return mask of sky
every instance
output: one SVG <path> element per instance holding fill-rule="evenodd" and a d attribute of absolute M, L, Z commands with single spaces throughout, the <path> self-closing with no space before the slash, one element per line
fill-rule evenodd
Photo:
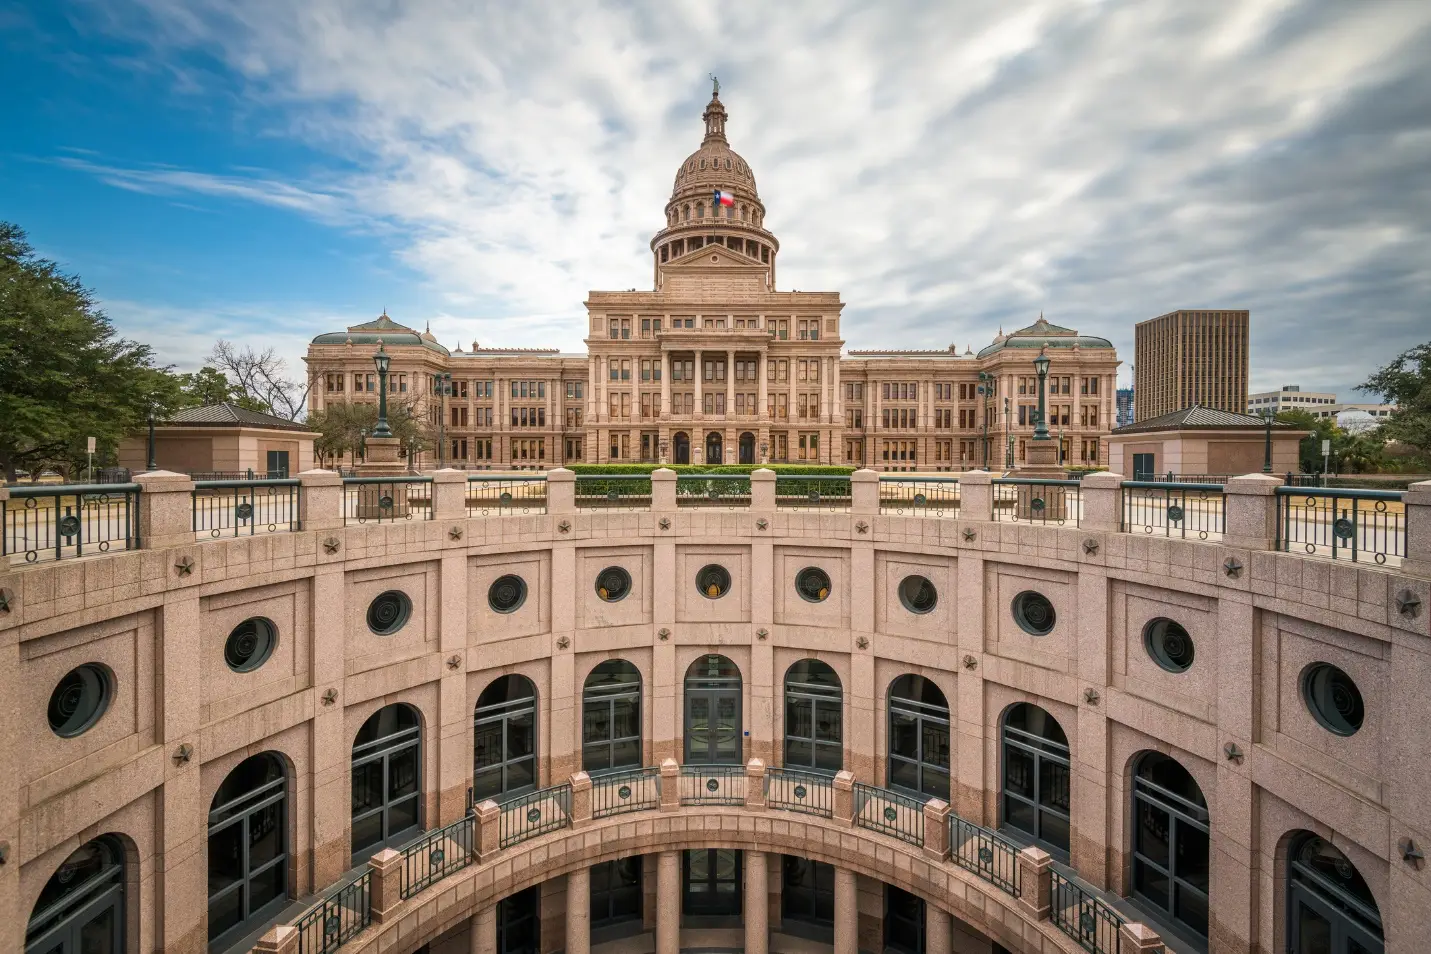
<path fill-rule="evenodd" d="M 704 3 L 491 3 L 450 0 L 0 0 L 0 219 L 21 224 L 40 253 L 81 276 L 125 336 L 151 343 L 162 361 L 192 371 L 219 337 L 280 351 L 296 374 L 308 339 L 386 313 L 453 346 L 546 346 L 581 352 L 587 291 L 652 287 L 651 242 L 682 159 L 699 146 L 712 73 L 719 76 L 732 147 L 750 163 L 780 250 L 779 287 L 841 292 L 846 347 L 978 348 L 1038 317 L 1114 341 L 1129 381 L 1134 323 L 1179 308 L 1250 309 L 1252 391 L 1292 384 L 1368 401 L 1351 388 L 1402 350 L 1431 337 L 1431 3 L 1414 0 L 1186 0 Z"/>

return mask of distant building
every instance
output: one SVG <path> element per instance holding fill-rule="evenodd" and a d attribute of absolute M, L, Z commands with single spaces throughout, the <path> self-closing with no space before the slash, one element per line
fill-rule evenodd
<path fill-rule="evenodd" d="M 1175 479 L 1221 481 L 1233 476 L 1262 472 L 1266 459 L 1268 431 L 1264 418 L 1195 406 L 1114 430 L 1108 439 L 1110 471 L 1139 480 L 1150 480 L 1171 474 Z M 1276 421 L 1271 428 L 1271 473 L 1278 474 L 1299 471 L 1299 441 L 1310 432 Z"/>
<path fill-rule="evenodd" d="M 1384 423 L 1398 408 L 1394 405 L 1365 403 L 1361 404 L 1342 403 L 1319 407 L 1312 412 L 1319 418 L 1335 418 L 1337 425 L 1345 431 L 1355 433 L 1372 429 Z"/>
<path fill-rule="evenodd" d="M 1247 408 L 1249 310 L 1179 310 L 1135 324 L 1134 386 L 1137 396 L 1134 421 L 1141 422 L 1196 405 L 1241 414 Z"/>
<path fill-rule="evenodd" d="M 1134 388 L 1129 387 L 1116 389 L 1116 419 L 1115 426 L 1120 427 L 1132 424 L 1134 420 Z"/>
<path fill-rule="evenodd" d="M 1329 416 L 1318 413 L 1323 407 L 1336 404 L 1336 394 L 1329 392 L 1303 392 L 1298 385 L 1286 385 L 1275 391 L 1266 391 L 1248 395 L 1246 410 L 1249 414 L 1263 415 L 1270 406 L 1275 414 L 1294 409 L 1307 410 L 1319 416 Z"/>
<path fill-rule="evenodd" d="M 198 479 L 229 479 L 253 475 L 272 478 L 287 478 L 314 467 L 314 445 L 318 435 L 304 424 L 226 403 L 184 409 L 155 424 L 154 455 L 158 469 L 189 474 Z M 118 449 L 118 465 L 135 473 L 147 470 L 148 435 L 141 433 L 122 440 Z"/>

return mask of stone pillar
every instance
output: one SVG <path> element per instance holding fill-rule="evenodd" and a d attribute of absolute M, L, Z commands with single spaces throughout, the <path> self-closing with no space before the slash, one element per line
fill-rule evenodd
<path fill-rule="evenodd" d="M 1120 929 L 1119 948 L 1121 954 L 1163 954 L 1165 947 L 1160 936 L 1146 925 L 1139 922 L 1125 922 Z"/>
<path fill-rule="evenodd" d="M 856 873 L 852 870 L 841 867 L 835 868 L 834 913 L 834 954 L 858 954 L 858 898 Z"/>
<path fill-rule="evenodd" d="M 925 906 L 926 938 L 925 954 L 951 954 L 951 921 L 949 913 L 926 901 Z"/>
<path fill-rule="evenodd" d="M 1052 859 L 1048 853 L 1036 847 L 1029 847 L 1021 850 L 1016 857 L 1021 891 L 1018 904 L 1025 915 L 1035 920 L 1044 920 L 1050 916 L 1052 899 Z"/>
<path fill-rule="evenodd" d="M 660 357 L 661 375 L 661 398 L 662 402 L 660 420 L 670 420 L 671 400 L 670 353 L 663 350 Z"/>
<path fill-rule="evenodd" d="M 479 911 L 469 919 L 469 954 L 496 954 L 497 942 L 497 907 L 493 905 Z"/>
<path fill-rule="evenodd" d="M 674 758 L 665 758 L 660 765 L 660 780 L 659 787 L 661 811 L 673 811 L 680 808 L 680 794 L 679 789 L 680 767 Z"/>
<path fill-rule="evenodd" d="M 680 855 L 678 851 L 663 851 L 658 854 L 656 947 L 656 954 L 679 954 L 680 916 L 681 899 L 680 892 Z"/>
<path fill-rule="evenodd" d="M 588 774 L 583 770 L 570 776 L 571 793 L 570 816 L 571 828 L 582 828 L 592 821 L 592 782 Z"/>
<path fill-rule="evenodd" d="M 751 501 L 750 506 L 751 510 L 772 511 L 776 509 L 776 490 L 777 476 L 775 472 L 767 468 L 758 468 L 750 473 Z"/>
<path fill-rule="evenodd" d="M 879 511 L 879 474 L 871 469 L 860 469 L 851 474 L 851 514 L 876 515 Z"/>
<path fill-rule="evenodd" d="M 762 418 L 770 418 L 767 408 L 768 400 L 768 384 L 767 377 L 768 355 L 763 352 L 759 354 L 757 371 L 758 393 L 758 402 L 757 415 Z"/>
<path fill-rule="evenodd" d="M 853 774 L 846 770 L 842 770 L 836 774 L 832 784 L 833 798 L 832 820 L 847 826 L 852 826 L 854 821 Z"/>
<path fill-rule="evenodd" d="M 734 415 L 734 351 L 728 350 L 726 354 L 725 379 L 725 417 L 728 419 Z"/>
<path fill-rule="evenodd" d="M 942 862 L 949 858 L 949 828 L 948 817 L 951 809 L 945 801 L 935 798 L 925 803 L 923 808 L 924 822 L 924 853 L 926 857 Z"/>
<path fill-rule="evenodd" d="M 291 925 L 276 925 L 268 930 L 253 947 L 252 954 L 297 954 L 299 947 L 299 931 Z"/>
<path fill-rule="evenodd" d="M 480 863 L 490 860 L 500 851 L 500 824 L 501 808 L 495 801 L 488 799 L 475 806 L 474 840 L 473 847 Z"/>
<path fill-rule="evenodd" d="M 140 487 L 138 531 L 140 547 L 146 549 L 162 549 L 193 543 L 195 539 L 193 528 L 193 481 L 186 475 L 161 470 L 135 475 L 134 480 Z"/>
<path fill-rule="evenodd" d="M 993 517 L 993 502 L 992 473 L 984 470 L 976 470 L 963 474 L 960 479 L 960 519 L 968 521 L 991 521 Z"/>
<path fill-rule="evenodd" d="M 1224 486 L 1224 542 L 1226 546 L 1260 550 L 1272 550 L 1276 547 L 1277 525 L 1276 488 L 1282 485 L 1283 480 L 1269 475 L 1254 474 L 1231 478 Z"/>
<path fill-rule="evenodd" d="M 571 514 L 575 512 L 575 473 L 565 468 L 556 468 L 547 472 L 546 479 L 547 501 L 547 514 Z"/>
<path fill-rule="evenodd" d="M 765 780 L 766 776 L 766 765 L 760 758 L 751 758 L 746 765 L 745 809 L 753 811 L 764 811 L 766 807 Z"/>
<path fill-rule="evenodd" d="M 744 920 L 745 926 L 745 954 L 768 954 L 769 940 L 768 913 L 768 871 L 765 851 L 746 850 L 744 854 L 745 872 Z"/>
<path fill-rule="evenodd" d="M 432 503 L 434 520 L 466 520 L 466 503 L 467 475 L 462 471 L 450 467 L 434 471 L 432 475 Z"/>
<path fill-rule="evenodd" d="M 1421 481 L 1410 485 L 1403 497 L 1406 513 L 1406 553 L 1400 572 L 1410 575 L 1431 578 L 1431 481 Z"/>
<path fill-rule="evenodd" d="M 319 469 L 314 469 L 297 474 L 300 483 L 299 504 L 299 525 L 302 530 L 309 531 L 336 529 L 343 526 L 343 486 L 341 476 L 336 472 Z"/>
<path fill-rule="evenodd" d="M 701 421 L 703 413 L 704 372 L 702 351 L 696 350 L 694 354 L 694 397 L 693 420 Z M 692 438 L 692 462 L 696 462 L 695 452 L 698 442 L 703 446 L 703 435 L 698 439 L 694 432 Z"/>
<path fill-rule="evenodd" d="M 572 871 L 566 877 L 566 925 L 565 954 L 590 954 L 590 868 L 583 867 Z"/>
<path fill-rule="evenodd" d="M 390 848 L 379 851 L 368 862 L 371 872 L 371 884 L 370 889 L 372 922 L 380 924 L 394 918 L 397 908 L 401 903 L 401 854 Z"/>
<path fill-rule="evenodd" d="M 1126 479 L 1123 475 L 1105 472 L 1089 474 L 1081 479 L 1080 494 L 1082 502 L 1082 513 L 1081 528 L 1087 530 L 1117 532 L 1121 530 L 1123 509 L 1121 484 Z"/>
<path fill-rule="evenodd" d="M 676 486 L 677 482 L 677 475 L 675 471 L 669 468 L 658 468 L 651 473 L 651 511 L 656 512 L 674 512 L 677 508 Z"/>

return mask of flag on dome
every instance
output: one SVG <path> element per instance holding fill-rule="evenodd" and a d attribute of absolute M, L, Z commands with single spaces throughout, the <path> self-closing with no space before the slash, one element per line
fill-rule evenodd
<path fill-rule="evenodd" d="M 721 206 L 729 207 L 734 205 L 735 197 L 730 193 L 719 190 L 715 190 L 713 196 L 713 202 Z"/>

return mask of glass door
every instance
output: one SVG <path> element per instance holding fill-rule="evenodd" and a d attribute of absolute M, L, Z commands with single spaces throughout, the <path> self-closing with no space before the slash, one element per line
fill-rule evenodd
<path fill-rule="evenodd" d="M 741 681 L 739 672 L 729 660 L 722 656 L 704 656 L 691 666 L 685 682 L 685 762 L 691 764 L 742 764 Z"/>
<path fill-rule="evenodd" d="M 394 847 L 409 840 L 420 831 L 419 808 L 421 793 L 419 781 L 420 730 L 408 706 L 396 705 L 380 710 L 366 722 L 353 749 L 352 770 L 352 837 L 353 863 L 357 864 L 384 847 Z"/>
<path fill-rule="evenodd" d="M 695 916 L 737 916 L 741 913 L 742 889 L 742 852 L 732 849 L 697 849 L 684 851 L 683 892 L 683 909 L 685 914 Z"/>

